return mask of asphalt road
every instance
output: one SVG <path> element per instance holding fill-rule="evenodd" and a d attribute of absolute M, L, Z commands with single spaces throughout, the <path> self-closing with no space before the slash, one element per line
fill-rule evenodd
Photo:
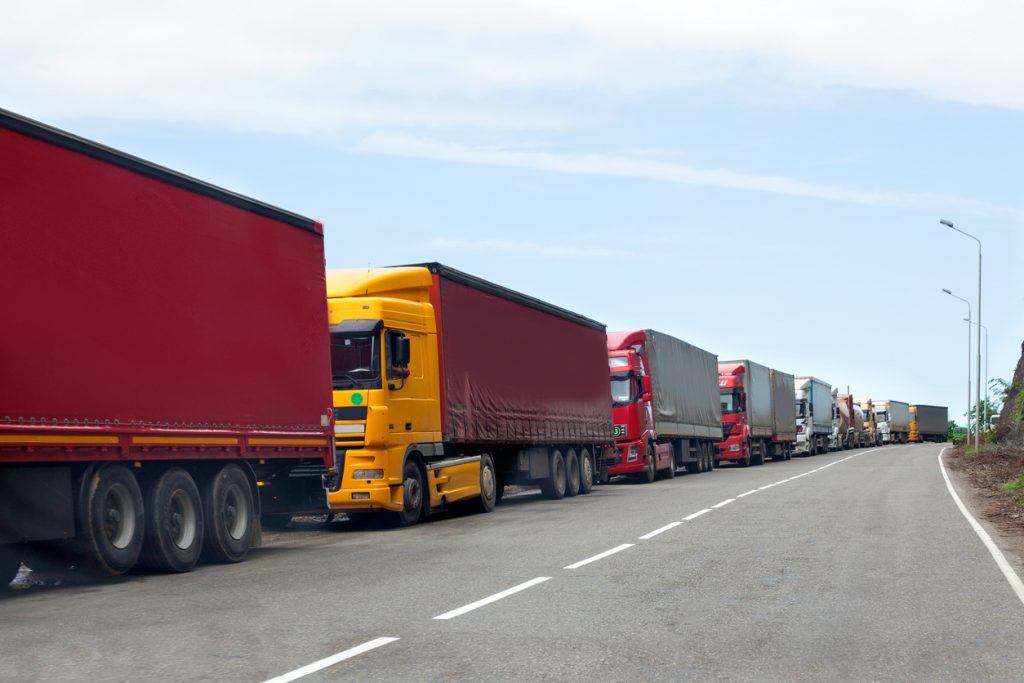
<path fill-rule="evenodd" d="M 1024 607 L 945 489 L 934 444 L 850 451 L 745 469 L 729 468 L 649 484 L 613 483 L 583 497 L 552 502 L 531 494 L 508 499 L 491 514 L 453 515 L 403 530 L 354 531 L 345 523 L 267 534 L 265 546 L 240 565 L 201 567 L 186 576 L 147 576 L 23 589 L 0 598 L 0 678 L 6 680 L 263 681 L 279 677 L 311 683 L 328 681 L 571 680 L 1020 680 L 1024 674 Z"/>

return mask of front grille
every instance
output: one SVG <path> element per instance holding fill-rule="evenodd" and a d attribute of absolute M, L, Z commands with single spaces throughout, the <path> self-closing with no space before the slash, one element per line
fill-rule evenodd
<path fill-rule="evenodd" d="M 365 421 L 367 418 L 367 406 L 352 406 L 350 407 L 334 407 L 334 418 L 339 421 Z"/>

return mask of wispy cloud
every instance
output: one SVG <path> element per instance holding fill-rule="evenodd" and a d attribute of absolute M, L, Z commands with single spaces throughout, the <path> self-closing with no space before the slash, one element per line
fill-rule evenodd
<path fill-rule="evenodd" d="M 366 137 L 357 146 L 358 151 L 369 154 L 400 156 L 473 164 L 523 168 L 555 173 L 639 178 L 690 185 L 769 193 L 850 203 L 871 206 L 916 209 L 955 208 L 975 213 L 1024 220 L 1024 210 L 950 195 L 863 189 L 812 182 L 778 175 L 760 175 L 725 169 L 702 169 L 679 163 L 627 156 L 526 151 L 489 146 L 474 146 L 400 133 L 378 133 Z"/>
<path fill-rule="evenodd" d="M 347 0 L 251 0 L 241 13 L 234 4 L 192 0 L 152 2 L 97 0 L 90 2 L 8 0 L 0 27 L 0 89 L 5 105 L 36 116 L 192 121 L 218 127 L 311 133 L 377 125 L 435 128 L 463 126 L 508 130 L 570 126 L 593 117 L 592 106 L 552 100 L 551 92 L 594 92 L 616 101 L 640 92 L 672 91 L 696 85 L 721 85 L 759 79 L 818 92 L 836 87 L 917 93 L 935 99 L 1024 110 L 1024 44 L 1018 33 L 1024 22 L 1024 5 L 1017 0 L 945 0 L 939 3 L 850 2 L 734 0 L 691 2 L 589 0 L 395 1 L 377 4 Z"/>
<path fill-rule="evenodd" d="M 530 241 L 517 241 L 488 239 L 472 240 L 443 238 L 439 237 L 431 240 L 428 244 L 431 248 L 474 251 L 502 254 L 528 255 L 552 259 L 604 259 L 641 257 L 638 252 L 598 247 L 553 245 Z"/>

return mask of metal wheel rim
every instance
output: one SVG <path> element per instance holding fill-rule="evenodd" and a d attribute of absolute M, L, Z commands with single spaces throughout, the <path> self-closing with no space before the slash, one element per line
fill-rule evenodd
<path fill-rule="evenodd" d="M 174 544 L 180 549 L 185 550 L 191 548 L 195 541 L 198 518 L 196 507 L 192 498 L 180 489 L 173 491 L 169 504 L 171 537 Z"/>
<path fill-rule="evenodd" d="M 114 483 L 108 490 L 104 499 L 103 508 L 103 528 L 105 537 L 113 547 L 120 550 L 128 547 L 135 535 L 136 528 L 136 508 L 135 501 L 127 487 L 120 483 Z"/>
<path fill-rule="evenodd" d="M 232 484 L 225 493 L 224 520 L 228 535 L 235 540 L 242 540 L 248 531 L 249 509 L 249 503 L 241 488 L 236 484 Z"/>
<path fill-rule="evenodd" d="M 593 471 L 589 455 L 580 455 L 580 465 L 581 481 L 593 481 Z"/>
<path fill-rule="evenodd" d="M 421 499 L 422 491 L 420 482 L 414 478 L 407 478 L 404 483 L 404 506 L 406 510 L 411 511 L 418 509 L 421 503 Z"/>
<path fill-rule="evenodd" d="M 488 500 L 493 500 L 496 496 L 496 491 L 497 487 L 493 469 L 492 467 L 483 467 L 481 470 L 481 490 L 484 497 Z"/>

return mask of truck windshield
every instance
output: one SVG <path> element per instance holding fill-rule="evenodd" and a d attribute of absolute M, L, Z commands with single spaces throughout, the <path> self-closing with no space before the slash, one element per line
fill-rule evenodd
<path fill-rule="evenodd" d="M 612 403 L 614 407 L 619 407 L 628 405 L 633 401 L 632 388 L 633 383 L 631 374 L 619 374 L 611 376 L 610 382 Z"/>
<path fill-rule="evenodd" d="M 796 418 L 806 418 L 806 401 L 796 401 Z"/>
<path fill-rule="evenodd" d="M 332 388 L 336 390 L 355 389 L 372 389 L 381 388 L 380 356 L 378 335 L 358 336 L 331 334 L 331 345 Z"/>
<path fill-rule="evenodd" d="M 876 420 L 880 422 L 888 422 L 888 415 L 887 411 L 876 411 Z"/>
<path fill-rule="evenodd" d="M 722 392 L 720 395 L 721 411 L 724 414 L 729 414 L 738 412 L 738 404 L 735 393 L 731 391 L 727 392 Z"/>

